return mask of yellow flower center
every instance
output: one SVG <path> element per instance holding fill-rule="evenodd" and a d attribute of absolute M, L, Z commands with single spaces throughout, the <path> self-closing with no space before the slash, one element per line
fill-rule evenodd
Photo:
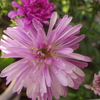
<path fill-rule="evenodd" d="M 51 50 L 47 50 L 47 48 L 43 48 L 37 51 L 39 52 L 38 56 L 40 59 L 44 59 L 51 56 Z"/>

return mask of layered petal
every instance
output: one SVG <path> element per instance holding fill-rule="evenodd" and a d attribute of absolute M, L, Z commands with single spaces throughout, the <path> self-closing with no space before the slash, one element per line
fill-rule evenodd
<path fill-rule="evenodd" d="M 25 8 L 25 9 L 22 9 L 22 6 L 21 6 L 15 2 L 14 1 L 13 5 L 18 8 L 20 13 L 16 13 L 19 14 L 25 10 L 29 10 L 26 15 L 30 14 L 29 15 L 30 19 L 32 17 L 32 24 L 26 29 L 24 28 L 25 24 L 23 18 L 19 18 L 16 22 L 18 26 L 14 27 L 10 27 L 5 30 L 4 33 L 5 33 L 2 38 L 0 42 L 0 50 L 1 50 L 5 53 L 1 57 L 5 58 L 12 57 L 16 58 L 20 58 L 21 59 L 8 66 L 1 72 L 0 77 L 6 77 L 7 83 L 5 84 L 9 84 L 9 83 L 14 80 L 16 81 L 14 85 L 13 92 L 15 92 L 20 93 L 23 87 L 25 87 L 27 96 L 33 100 L 52 100 L 52 96 L 53 96 L 57 99 L 59 99 L 61 95 L 65 97 L 67 95 L 68 91 L 66 87 L 70 87 L 74 89 L 78 89 L 80 85 L 84 80 L 85 73 L 80 69 L 87 67 L 88 64 L 85 62 L 91 62 L 91 58 L 82 55 L 77 53 L 74 53 L 74 50 L 78 48 L 80 46 L 77 43 L 81 41 L 84 37 L 84 35 L 78 36 L 75 35 L 79 33 L 81 26 L 83 25 L 79 24 L 73 27 L 72 25 L 68 25 L 72 19 L 72 17 L 68 17 L 68 15 L 66 15 L 61 19 L 60 19 L 57 24 L 57 13 L 55 12 L 52 14 L 48 31 L 46 33 L 42 24 L 36 19 L 34 19 L 31 14 L 31 10 L 37 5 L 36 1 L 37 0 L 21 0 L 23 6 L 24 4 Z M 43 4 L 50 3 L 46 1 L 48 0 L 38 0 L 37 2 Z M 40 11 L 42 10 L 38 8 L 33 10 L 35 13 Z M 52 9 L 51 4 L 47 7 L 49 8 L 50 6 L 50 12 Z M 43 15 L 45 18 L 49 18 L 49 16 Z M 95 79 L 98 80 L 98 78 L 95 74 Z M 45 10 L 49 13 L 49 9 Z M 94 80 L 94 84 L 97 84 L 96 80 L 95 82 Z M 43 12 L 42 12 L 38 15 L 40 16 Z M 26 9 L 27 5 L 28 9 Z"/>
<path fill-rule="evenodd" d="M 14 1 L 12 2 L 12 6 L 17 8 L 17 10 L 9 12 L 8 14 L 8 18 L 9 17 L 12 19 L 16 18 L 18 15 L 19 17 L 22 16 L 23 18 L 24 19 L 28 21 L 27 25 L 28 24 L 31 23 L 34 18 L 41 22 L 44 22 L 42 23 L 48 24 L 49 23 L 48 20 L 51 16 L 52 12 L 53 11 L 55 7 L 54 8 L 53 3 L 51 3 L 47 0 L 21 0 L 22 5 L 21 5 Z"/>

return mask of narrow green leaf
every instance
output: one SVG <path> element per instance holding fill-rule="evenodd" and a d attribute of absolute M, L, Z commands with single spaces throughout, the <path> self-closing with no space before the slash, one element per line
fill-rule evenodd
<path fill-rule="evenodd" d="M 12 58 L 0 58 L 0 72 L 6 67 L 15 61 L 14 60 L 13 58 Z"/>

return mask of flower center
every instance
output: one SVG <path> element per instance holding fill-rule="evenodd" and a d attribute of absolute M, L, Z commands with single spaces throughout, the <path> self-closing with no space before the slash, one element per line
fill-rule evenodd
<path fill-rule="evenodd" d="M 38 4 L 34 7 L 38 8 L 42 7 Z"/>
<path fill-rule="evenodd" d="M 38 56 L 40 59 L 44 59 L 51 56 L 51 50 L 49 49 L 48 51 L 47 48 L 43 48 L 39 50 L 38 51 Z"/>

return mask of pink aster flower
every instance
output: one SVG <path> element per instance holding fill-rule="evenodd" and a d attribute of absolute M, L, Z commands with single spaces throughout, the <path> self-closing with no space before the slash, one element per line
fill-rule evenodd
<path fill-rule="evenodd" d="M 98 75 L 95 74 L 94 77 L 93 81 L 93 85 L 87 85 L 86 83 L 85 87 L 88 89 L 89 89 L 93 90 L 96 95 L 98 95 L 96 94 L 100 95 L 100 71 Z"/>
<path fill-rule="evenodd" d="M 95 0 L 98 1 L 100 4 L 100 0 Z"/>
<path fill-rule="evenodd" d="M 41 22 L 48 24 L 46 23 L 48 23 L 48 19 L 51 17 L 52 11 L 53 11 L 55 7 L 52 6 L 54 5 L 47 0 L 21 0 L 22 4 L 23 5 L 21 5 L 14 1 L 12 3 L 13 7 L 16 7 L 17 9 L 17 10 L 9 12 L 8 15 L 11 19 L 13 19 L 17 16 L 22 16 L 24 18 L 24 22 L 27 23 L 31 23 L 32 19 L 34 18 L 40 21 Z"/>
<path fill-rule="evenodd" d="M 3 32 L 7 35 L 3 35 L 3 39 L 1 39 L 0 46 L 1 44 L 1 49 L 5 54 L 1 56 L 4 58 L 12 57 L 17 58 L 22 58 L 21 60 L 17 61 L 14 63 L 5 68 L 0 75 L 0 77 L 7 77 L 7 84 L 10 82 L 14 80 L 16 81 L 14 85 L 13 91 L 16 92 L 21 93 L 19 92 L 23 89 L 21 88 L 24 87 L 27 89 L 27 96 L 33 100 L 37 100 L 35 99 L 38 98 L 38 100 L 52 100 L 52 96 L 53 96 L 57 99 L 59 99 L 61 95 L 65 97 L 67 93 L 67 88 L 65 87 L 70 87 L 74 89 L 78 89 L 80 85 L 84 80 L 85 73 L 80 69 L 86 67 L 87 67 L 88 63 L 82 61 L 84 61 L 90 62 L 91 58 L 82 55 L 74 52 L 79 46 L 78 42 L 82 40 L 84 37 L 84 35 L 78 36 L 74 36 L 79 33 L 79 31 L 82 26 L 83 25 L 79 24 L 73 27 L 72 25 L 68 25 L 72 19 L 72 17 L 68 17 L 66 14 L 62 19 L 61 18 L 56 26 L 55 25 L 57 18 L 57 14 L 55 11 L 51 16 L 49 28 L 47 33 L 46 34 L 43 28 L 44 27 L 39 27 L 37 19 L 33 19 L 33 30 L 26 31 L 21 28 L 19 28 L 23 25 L 17 24 L 19 25 L 18 27 L 8 28 Z M 78 61 L 81 60 L 82 62 Z M 20 24 L 20 19 L 19 22 Z"/>

